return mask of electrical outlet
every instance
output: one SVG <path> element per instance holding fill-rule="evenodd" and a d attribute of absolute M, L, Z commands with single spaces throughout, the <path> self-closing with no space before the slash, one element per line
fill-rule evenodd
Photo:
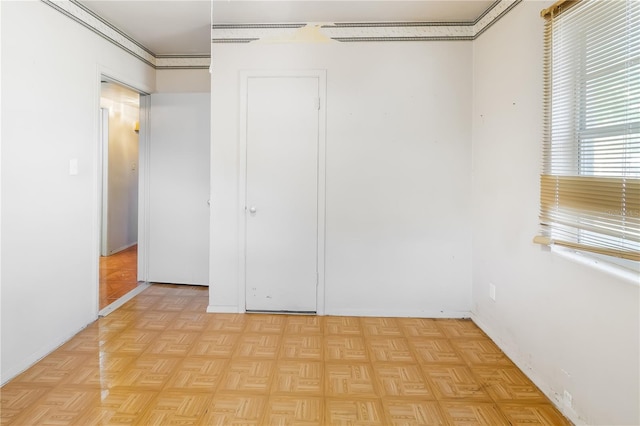
<path fill-rule="evenodd" d="M 496 287 L 493 283 L 489 283 L 489 296 L 494 302 L 496 299 Z"/>
<path fill-rule="evenodd" d="M 563 397 L 563 403 L 565 407 L 572 407 L 572 395 L 566 390 L 564 390 Z"/>

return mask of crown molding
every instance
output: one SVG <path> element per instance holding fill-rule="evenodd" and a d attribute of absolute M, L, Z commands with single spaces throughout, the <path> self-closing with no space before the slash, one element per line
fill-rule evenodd
<path fill-rule="evenodd" d="M 410 41 L 443 41 L 474 40 L 523 0 L 497 0 L 474 21 L 466 22 L 404 22 L 344 23 L 318 24 L 308 23 L 268 24 L 214 24 L 211 31 L 212 43 L 249 43 L 262 40 L 289 40 L 294 38 L 297 32 L 302 31 L 308 27 L 315 27 L 319 36 L 328 41 L 345 42 L 387 42 Z M 66 16 L 155 69 L 210 69 L 211 55 L 157 55 L 75 0 L 40 0 L 45 4 Z"/>
<path fill-rule="evenodd" d="M 60 1 L 46 0 L 40 0 L 45 4 L 68 17 L 76 22 L 155 69 L 210 69 L 210 56 L 206 55 L 157 55 L 117 28 L 75 0 L 64 0 Z"/>
<path fill-rule="evenodd" d="M 260 40 L 264 41 L 275 40 L 292 40 L 303 27 L 318 27 L 321 38 L 341 42 L 386 42 L 409 41 L 445 41 L 474 40 L 523 0 L 497 0 L 474 21 L 464 22 L 396 22 L 350 23 L 316 24 L 318 23 L 282 24 L 212 24 L 212 43 L 247 43 Z"/>
<path fill-rule="evenodd" d="M 195 55 L 156 55 L 156 61 L 155 68 L 163 70 L 170 69 L 209 69 L 211 62 L 211 56 Z"/>
<path fill-rule="evenodd" d="M 515 7 L 523 1 L 521 0 L 498 0 L 474 22 L 474 39 L 478 38 L 478 37 Z"/>

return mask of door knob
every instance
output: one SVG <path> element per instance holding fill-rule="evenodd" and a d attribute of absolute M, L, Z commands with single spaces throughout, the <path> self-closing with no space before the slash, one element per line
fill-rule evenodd
<path fill-rule="evenodd" d="M 257 212 L 257 208 L 255 206 L 251 206 L 249 209 L 249 211 L 251 214 L 255 214 Z"/>

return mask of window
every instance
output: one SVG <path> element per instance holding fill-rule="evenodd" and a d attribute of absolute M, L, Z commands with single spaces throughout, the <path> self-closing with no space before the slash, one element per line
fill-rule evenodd
<path fill-rule="evenodd" d="M 633 0 L 570 0 L 557 3 L 541 13 L 547 19 L 545 30 L 545 89 L 543 167 L 541 178 L 541 237 L 535 238 L 537 243 L 562 245 L 577 249 L 640 262 L 640 2 Z"/>

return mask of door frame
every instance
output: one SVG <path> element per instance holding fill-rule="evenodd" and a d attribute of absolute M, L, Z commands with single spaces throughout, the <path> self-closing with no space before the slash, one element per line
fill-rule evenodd
<path fill-rule="evenodd" d="M 140 292 L 148 286 L 147 280 L 148 264 L 147 260 L 149 211 L 148 206 L 149 183 L 148 172 L 148 164 L 150 135 L 148 131 L 149 113 L 149 91 L 138 88 L 138 83 L 127 83 L 125 78 L 119 77 L 111 70 L 98 66 L 96 84 L 96 119 L 97 123 L 95 132 L 97 141 L 95 145 L 96 151 L 94 163 L 96 172 L 95 179 L 96 194 L 94 206 L 95 210 L 94 237 L 95 252 L 93 257 L 94 283 L 94 309 L 97 316 L 104 316 L 111 312 L 127 298 Z M 104 157 L 103 136 L 101 120 L 103 112 L 100 103 L 103 79 L 118 84 L 140 94 L 139 117 L 140 127 L 138 139 L 138 248 L 137 282 L 143 281 L 146 285 L 140 285 L 117 301 L 101 310 L 99 309 L 100 261 L 102 243 L 103 197 L 105 196 L 103 183 L 104 173 Z"/>
<path fill-rule="evenodd" d="M 318 280 L 316 288 L 316 315 L 324 315 L 325 307 L 325 239 L 326 167 L 326 70 L 244 70 L 240 72 L 240 110 L 238 162 L 238 203 L 237 207 L 238 217 L 238 260 L 238 308 L 241 313 L 246 313 L 246 204 L 247 166 L 247 130 L 248 82 L 250 78 L 318 78 L 319 105 L 318 118 L 318 165 L 317 216 L 318 220 L 317 239 L 317 268 Z"/>
<path fill-rule="evenodd" d="M 101 211 L 100 250 L 100 256 L 107 256 L 107 232 L 108 228 L 107 224 L 108 208 L 108 179 L 109 175 L 108 171 L 108 167 L 105 167 L 105 161 L 108 161 L 109 149 L 109 110 L 100 106 L 100 132 L 101 138 L 100 143 L 101 167 L 102 171 L 101 192 Z"/>

